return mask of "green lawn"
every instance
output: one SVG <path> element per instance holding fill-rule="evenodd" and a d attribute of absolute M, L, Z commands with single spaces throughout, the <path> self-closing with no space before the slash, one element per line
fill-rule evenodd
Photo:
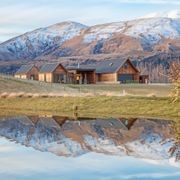
<path fill-rule="evenodd" d="M 69 115 L 71 116 L 78 112 L 78 116 L 93 117 L 118 117 L 122 116 L 133 117 L 154 117 L 158 118 L 179 120 L 179 116 L 180 102 L 172 103 L 170 98 L 168 97 L 173 86 L 171 85 L 163 85 L 153 84 L 149 85 L 137 84 L 92 85 L 75 85 L 55 84 L 43 83 L 35 81 L 20 80 L 10 77 L 0 75 L 0 97 L 4 97 L 1 95 L 6 92 L 11 97 L 0 98 L 0 115 L 37 114 Z M 28 96 L 29 98 L 22 96 L 21 98 L 15 97 L 17 93 L 25 94 L 29 93 L 39 95 L 37 96 Z M 74 106 L 78 106 L 78 110 L 74 111 Z M 15 96 L 11 96 L 14 92 Z"/>
<path fill-rule="evenodd" d="M 121 116 L 128 117 L 149 117 L 165 119 L 179 120 L 180 114 L 180 102 L 172 103 L 169 98 L 153 97 L 114 97 L 99 96 L 95 97 L 63 97 L 41 98 L 9 98 L 0 100 L 0 114 L 1 116 L 5 115 L 36 114 L 44 115 L 48 114 L 57 115 L 64 115 L 64 114 L 68 115 L 73 116 L 73 113 L 78 113 L 79 116 L 88 117 L 123 117 Z M 74 109 L 77 105 L 78 109 L 76 112 Z"/>

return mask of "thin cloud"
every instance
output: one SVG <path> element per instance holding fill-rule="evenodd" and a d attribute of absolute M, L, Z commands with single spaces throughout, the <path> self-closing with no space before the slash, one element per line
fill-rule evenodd
<path fill-rule="evenodd" d="M 121 178 L 126 179 L 134 179 L 145 178 L 149 177 L 147 178 L 154 178 L 152 179 L 159 178 L 169 178 L 167 177 L 171 178 L 174 177 L 178 177 L 180 176 L 180 172 L 171 172 L 167 173 L 142 173 L 129 175 L 121 176 Z"/>
<path fill-rule="evenodd" d="M 117 0 L 117 2 L 124 3 L 136 3 L 141 4 L 139 3 L 148 4 L 175 4 L 180 5 L 180 1 L 178 0 Z"/>
<path fill-rule="evenodd" d="M 118 21 L 133 19 L 137 18 L 156 11 L 177 9 L 177 4 L 180 4 L 180 0 L 122 0 L 85 0 L 87 1 L 81 0 L 76 1 L 72 0 L 33 0 L 29 1 L 19 0 L 0 0 L 0 41 L 6 40 L 12 37 L 16 34 L 21 34 L 24 32 L 30 31 L 37 28 L 49 26 L 49 25 L 64 21 L 75 21 L 87 25 L 103 24 L 104 23 Z M 4 29 L 8 29 L 6 32 L 5 34 Z M 148 3 L 152 6 L 147 5 Z M 9 32 L 9 37 L 7 36 Z"/>

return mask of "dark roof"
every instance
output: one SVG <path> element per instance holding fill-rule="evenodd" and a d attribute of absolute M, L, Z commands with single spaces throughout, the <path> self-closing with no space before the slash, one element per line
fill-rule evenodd
<path fill-rule="evenodd" d="M 112 73 L 118 71 L 127 60 L 128 59 L 114 59 L 116 60 L 111 59 L 113 60 L 102 61 L 98 63 L 96 69 L 96 73 L 100 73 L 98 74 L 105 73 Z"/>
<path fill-rule="evenodd" d="M 29 72 L 34 66 L 33 64 L 29 65 L 22 65 L 18 71 L 17 70 L 16 74 L 25 74 Z"/>
<path fill-rule="evenodd" d="M 80 66 L 76 65 L 74 66 L 67 66 L 66 69 L 69 70 L 73 70 L 86 71 L 92 71 L 96 70 L 96 66 L 94 65 L 78 65 Z"/>
<path fill-rule="evenodd" d="M 62 64 L 58 63 L 48 63 L 46 64 L 45 64 L 41 67 L 39 72 L 42 73 L 52 72 L 60 65 Z"/>
<path fill-rule="evenodd" d="M 72 66 L 67 66 L 66 69 L 69 70 L 75 70 L 86 71 L 90 70 L 88 71 L 96 70 L 97 75 L 98 74 L 105 73 L 113 73 L 118 71 L 128 59 L 126 58 L 122 59 L 118 59 L 104 60 L 95 64 L 84 65 L 80 64 L 78 68 L 78 65 Z M 131 63 L 134 68 L 138 71 L 132 63 Z"/>

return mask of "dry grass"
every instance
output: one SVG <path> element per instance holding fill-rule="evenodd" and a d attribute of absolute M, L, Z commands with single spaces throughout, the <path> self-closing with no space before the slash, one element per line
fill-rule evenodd
<path fill-rule="evenodd" d="M 2 77 L 0 75 L 0 115 L 7 114 L 31 114 L 29 113 L 38 114 L 44 114 L 48 113 L 53 114 L 57 114 L 68 113 L 73 114 L 73 106 L 79 106 L 78 114 L 91 117 L 118 117 L 120 116 L 153 117 L 171 119 L 178 119 L 180 115 L 179 112 L 180 106 L 178 100 L 176 103 L 172 104 L 168 97 L 172 87 L 171 85 L 147 85 L 137 84 L 115 85 L 72 85 L 54 84 L 42 83 L 34 81 L 25 81 L 12 78 Z"/>
<path fill-rule="evenodd" d="M 174 87 L 170 84 L 147 84 L 115 84 L 107 85 L 109 84 L 105 84 L 103 85 L 69 85 L 69 87 L 77 89 L 80 92 L 90 92 L 95 93 L 100 95 L 111 94 L 114 96 L 121 96 L 125 95 L 138 96 L 151 96 L 151 95 L 159 97 L 166 97 L 170 95 L 171 89 Z"/>
<path fill-rule="evenodd" d="M 148 97 L 150 96 L 165 97 L 169 96 L 170 93 L 173 86 L 171 85 L 160 85 L 132 84 L 115 84 L 107 85 L 109 84 L 101 85 L 75 85 L 59 84 L 41 83 L 43 82 L 34 81 L 22 80 L 16 79 L 12 77 L 2 77 L 0 74 L 0 97 L 2 97 L 9 96 L 12 92 L 14 96 L 17 93 L 24 93 L 24 96 L 28 96 L 25 94 L 32 94 L 33 97 L 35 93 L 40 95 L 43 94 L 47 96 L 94 96 L 98 95 L 111 96 L 127 96 L 125 95 L 134 96 L 144 96 Z"/>

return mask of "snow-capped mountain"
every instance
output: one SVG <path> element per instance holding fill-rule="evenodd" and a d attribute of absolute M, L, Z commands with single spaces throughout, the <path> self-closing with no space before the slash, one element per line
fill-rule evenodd
<path fill-rule="evenodd" d="M 141 18 L 157 18 L 161 17 L 162 19 L 162 17 L 176 19 L 176 18 L 180 18 L 180 10 L 171 10 L 173 11 L 159 12 L 160 13 L 155 12 L 147 15 Z"/>
<path fill-rule="evenodd" d="M 111 57 L 115 55 L 142 56 L 144 57 L 161 53 L 167 53 L 175 54 L 178 58 L 180 54 L 180 25 L 179 10 L 171 12 L 162 15 L 156 14 L 147 17 L 129 21 L 123 21 L 112 23 L 110 23 L 88 27 L 85 25 L 73 22 L 64 22 L 46 28 L 42 28 L 22 35 L 0 44 L 0 60 L 26 60 L 43 59 L 47 60 L 58 59 L 61 57 L 69 57 L 76 56 L 76 58 L 82 56 L 84 57 L 100 55 L 108 55 Z M 104 56 L 100 57 L 104 60 Z"/>
<path fill-rule="evenodd" d="M 173 158 L 178 160 L 179 156 L 179 147 L 176 146 L 172 129 L 171 122 L 169 121 L 145 119 L 131 119 L 127 121 L 127 119 L 92 119 L 76 121 L 71 121 L 71 119 L 63 117 L 25 117 L 18 117 L 1 119 L 0 124 L 0 136 L 1 136 L 26 146 L 31 147 L 40 151 L 47 151 L 60 156 L 71 156 L 75 157 L 89 152 L 93 152 L 116 155 L 119 156 L 134 156 L 134 157 L 152 160 L 169 160 Z"/>
<path fill-rule="evenodd" d="M 145 44 L 153 45 L 159 42 L 162 38 L 179 39 L 180 39 L 180 20 L 173 20 L 169 18 L 151 18 L 147 19 L 140 19 L 136 20 L 117 23 L 113 23 L 101 25 L 94 26 L 90 28 L 87 29 L 84 34 L 83 41 L 85 43 L 91 43 L 96 40 L 98 41 L 102 41 L 113 37 L 115 34 L 120 36 L 121 34 L 127 36 L 138 39 L 142 45 Z"/>
<path fill-rule="evenodd" d="M 38 29 L 34 31 L 26 33 L 18 37 L 12 39 L 0 45 L 0 53 L 1 58 L 12 59 L 33 59 L 37 57 L 43 53 L 55 49 L 61 45 L 61 44 L 70 39 L 80 34 L 81 30 L 86 28 L 86 26 L 79 23 L 73 22 L 63 22 L 47 27 Z"/>

